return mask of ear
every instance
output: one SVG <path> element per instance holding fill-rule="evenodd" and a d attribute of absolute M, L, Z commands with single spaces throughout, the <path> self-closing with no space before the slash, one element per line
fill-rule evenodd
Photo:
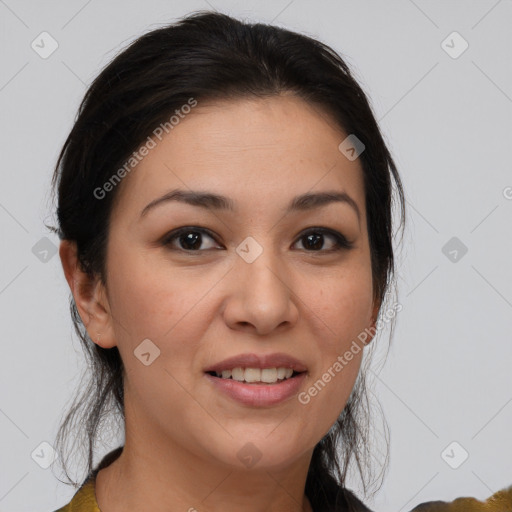
<path fill-rule="evenodd" d="M 83 271 L 78 263 L 76 242 L 68 240 L 62 240 L 60 244 L 59 253 L 65 276 L 74 298 L 77 309 L 90 338 L 98 345 L 104 348 L 111 348 L 117 344 L 115 338 L 112 319 L 106 289 L 98 276 L 92 276 Z"/>

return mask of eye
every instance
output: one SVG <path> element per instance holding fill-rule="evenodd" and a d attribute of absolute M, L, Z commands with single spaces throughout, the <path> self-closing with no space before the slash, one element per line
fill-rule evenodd
<path fill-rule="evenodd" d="M 353 243 L 348 241 L 342 234 L 336 231 L 325 228 L 315 227 L 306 231 L 299 239 L 299 241 L 305 240 L 304 246 L 308 252 L 332 252 L 346 249 L 350 249 L 353 247 Z M 334 245 L 329 249 L 321 249 L 324 245 L 324 240 L 326 236 L 334 240 Z"/>
<path fill-rule="evenodd" d="M 172 250 L 180 250 L 190 252 L 201 252 L 201 251 L 215 248 L 211 243 L 205 248 L 201 249 L 205 237 L 216 242 L 214 235 L 208 229 L 191 226 L 186 226 L 177 229 L 167 234 L 164 238 L 161 243 L 165 246 Z M 336 231 L 320 227 L 309 228 L 297 241 L 304 241 L 303 245 L 306 251 L 311 252 L 333 252 L 353 248 L 353 243 L 348 241 L 342 234 Z M 324 249 L 324 241 L 326 237 L 332 239 L 331 248 Z"/>
<path fill-rule="evenodd" d="M 215 241 L 214 237 L 206 229 L 190 226 L 180 228 L 171 232 L 162 240 L 162 244 L 172 249 L 198 252 L 198 249 L 201 245 L 205 236 Z M 180 246 L 176 248 L 172 245 L 176 240 Z M 211 249 L 214 247 L 208 247 L 205 249 Z"/>

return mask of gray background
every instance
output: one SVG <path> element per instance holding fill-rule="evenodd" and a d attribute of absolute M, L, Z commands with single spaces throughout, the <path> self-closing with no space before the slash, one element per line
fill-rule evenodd
<path fill-rule="evenodd" d="M 377 511 L 407 511 L 423 501 L 471 496 L 481 499 L 512 483 L 512 388 L 511 383 L 512 271 L 511 267 L 512 167 L 510 162 L 512 98 L 512 4 L 511 0 L 443 1 L 409 0 L 386 1 L 295 0 L 257 1 L 214 0 L 180 1 L 46 1 L 0 0 L 0 65 L 1 154 L 0 225 L 1 235 L 0 298 L 2 354 L 0 361 L 0 422 L 1 444 L 0 511 L 51 511 L 67 502 L 75 490 L 58 482 L 50 469 L 43 469 L 30 457 L 43 441 L 52 443 L 63 410 L 74 393 L 82 366 L 80 344 L 73 334 L 68 312 L 68 290 L 57 255 L 45 254 L 44 236 L 56 246 L 58 237 L 48 233 L 42 222 L 52 222 L 49 199 L 50 174 L 88 84 L 117 52 L 136 37 L 192 11 L 212 7 L 229 14 L 273 23 L 320 38 L 342 54 L 368 95 L 405 183 L 409 222 L 402 248 L 398 253 L 400 302 L 402 306 L 387 362 L 374 370 L 376 393 L 380 398 L 391 432 L 391 462 L 385 483 L 369 506 Z M 58 42 L 58 49 L 44 60 L 30 45 L 45 30 Z M 444 246 L 454 236 L 469 249 L 455 261 Z M 470 46 L 461 55 L 462 40 L 447 36 L 456 30 Z M 450 467 L 461 462 L 464 449 L 470 456 L 456 469 Z M 387 336 L 375 340 L 387 346 Z M 458 445 L 445 451 L 454 440 Z"/>

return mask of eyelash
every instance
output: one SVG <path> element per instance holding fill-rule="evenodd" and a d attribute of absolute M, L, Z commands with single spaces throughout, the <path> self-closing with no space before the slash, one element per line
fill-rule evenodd
<path fill-rule="evenodd" d="M 349 250 L 354 247 L 354 243 L 349 241 L 340 233 L 330 229 L 319 227 L 313 227 L 304 231 L 294 244 L 309 235 L 314 234 L 327 235 L 333 238 L 335 242 L 335 246 L 333 249 L 323 250 L 310 250 L 304 249 L 304 251 L 314 253 L 331 253 L 345 250 Z M 203 252 L 206 250 L 194 250 L 171 247 L 172 242 L 184 234 L 191 233 L 198 233 L 209 236 L 211 238 L 217 243 L 215 236 L 208 229 L 191 226 L 185 226 L 172 231 L 166 235 L 162 240 L 162 245 L 169 248 L 171 250 L 181 251 L 187 253 Z"/>

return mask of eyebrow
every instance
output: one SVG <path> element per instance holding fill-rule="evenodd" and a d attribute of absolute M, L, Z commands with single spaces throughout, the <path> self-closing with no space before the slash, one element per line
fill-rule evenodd
<path fill-rule="evenodd" d="M 235 204 L 232 199 L 225 196 L 207 192 L 197 191 L 187 191 L 175 189 L 152 201 L 144 207 L 140 214 L 140 218 L 144 217 L 148 212 L 158 206 L 169 202 L 176 201 L 207 209 L 222 210 L 236 212 Z M 335 191 L 321 191 L 323 192 L 301 194 L 292 199 L 285 210 L 285 214 L 297 211 L 306 211 L 325 206 L 332 203 L 344 203 L 349 205 L 356 212 L 359 223 L 361 215 L 357 204 L 353 198 L 345 192 Z"/>

